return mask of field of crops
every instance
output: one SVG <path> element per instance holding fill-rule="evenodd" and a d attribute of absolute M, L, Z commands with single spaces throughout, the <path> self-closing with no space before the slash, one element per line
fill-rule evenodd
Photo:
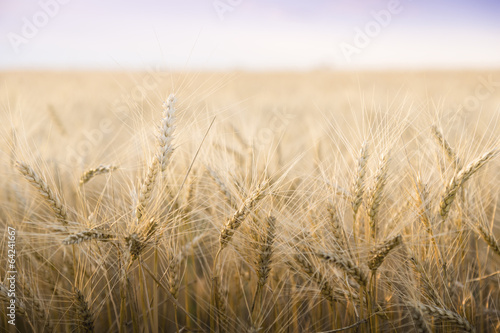
<path fill-rule="evenodd" d="M 500 216 L 496 215 L 500 190 L 500 72 L 351 72 L 257 73 L 235 72 L 169 73 L 158 69 L 144 73 L 54 72 L 0 72 L 0 294 L 1 332 L 463 332 L 500 332 Z"/>

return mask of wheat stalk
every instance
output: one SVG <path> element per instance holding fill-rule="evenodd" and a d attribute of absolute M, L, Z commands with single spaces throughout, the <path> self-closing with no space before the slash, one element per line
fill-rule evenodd
<path fill-rule="evenodd" d="M 377 231 L 377 217 L 379 210 L 380 205 L 382 198 L 382 193 L 387 181 L 388 174 L 389 152 L 382 154 L 380 161 L 379 167 L 376 173 L 375 179 L 375 183 L 374 187 L 370 190 L 370 194 L 368 202 L 368 214 L 370 218 L 370 229 L 372 238 L 376 239 Z"/>
<path fill-rule="evenodd" d="M 125 244 L 133 260 L 137 259 L 146 247 L 148 242 L 152 239 L 157 230 L 158 224 L 153 217 L 148 223 L 143 226 L 139 226 L 135 228 L 135 230 L 125 237 Z"/>
<path fill-rule="evenodd" d="M 368 281 L 367 274 L 350 259 L 341 257 L 334 254 L 323 252 L 317 252 L 316 255 L 320 258 L 335 265 L 336 266 L 347 273 L 347 274 L 361 285 L 361 286 L 366 287 Z"/>
<path fill-rule="evenodd" d="M 227 300 L 224 292 L 222 289 L 221 281 L 219 276 L 214 276 L 213 279 L 214 291 L 215 299 L 215 303 L 217 311 L 217 316 L 219 319 L 220 331 L 225 332 L 229 326 L 228 322 L 226 304 Z"/>
<path fill-rule="evenodd" d="M 256 263 L 257 269 L 258 280 L 258 284 L 261 288 L 266 284 L 271 268 L 272 257 L 273 251 L 273 245 L 275 236 L 276 222 L 276 217 L 270 216 L 266 218 L 267 231 L 264 238 L 261 241 L 259 245 L 258 255 Z"/>
<path fill-rule="evenodd" d="M 68 245 L 77 244 L 94 239 L 100 241 L 105 241 L 113 237 L 111 235 L 95 229 L 90 229 L 88 230 L 82 231 L 78 233 L 70 235 L 61 242 L 65 245 Z"/>
<path fill-rule="evenodd" d="M 415 329 L 417 333 L 432 333 L 432 331 L 429 326 L 422 314 L 422 313 L 419 308 L 412 306 L 410 306 L 410 310 L 411 316 L 415 325 Z"/>
<path fill-rule="evenodd" d="M 294 254 L 293 258 L 300 268 L 300 270 L 308 276 L 317 284 L 320 289 L 321 294 L 326 300 L 332 304 L 336 301 L 334 290 L 328 280 L 323 276 L 322 272 L 311 264 L 311 261 L 306 254 L 302 253 L 303 254 Z M 291 263 L 290 265 L 292 268 L 293 266 Z"/>
<path fill-rule="evenodd" d="M 354 220 L 356 220 L 356 216 L 362 201 L 364 190 L 365 181 L 368 158 L 369 158 L 368 143 L 365 141 L 362 146 L 358 163 L 357 171 L 355 175 L 352 193 L 351 205 L 352 205 Z"/>
<path fill-rule="evenodd" d="M 98 175 L 109 173 L 118 168 L 117 166 L 107 165 L 99 165 L 98 167 L 90 169 L 84 172 L 80 179 L 80 186 L 81 186 L 88 182 L 94 177 Z"/>
<path fill-rule="evenodd" d="M 372 256 L 368 262 L 368 266 L 372 271 L 376 270 L 380 267 L 387 256 L 390 252 L 402 243 L 402 239 L 401 235 L 398 235 L 388 240 L 371 251 Z"/>
<path fill-rule="evenodd" d="M 428 305 L 419 303 L 417 307 L 421 312 L 433 317 L 438 320 L 452 323 L 462 328 L 466 332 L 474 333 L 475 329 L 469 322 L 469 321 L 458 314 L 450 310 L 432 305 Z"/>
<path fill-rule="evenodd" d="M 253 208 L 258 201 L 264 196 L 268 184 L 267 180 L 259 185 L 255 191 L 249 196 L 241 206 L 228 220 L 222 229 L 220 233 L 219 242 L 220 240 L 220 247 L 219 252 L 226 247 L 232 238 L 235 232 L 241 225 L 244 220 L 248 214 Z"/>
<path fill-rule="evenodd" d="M 450 210 L 452 204 L 456 196 L 458 191 L 463 184 L 476 172 L 489 161 L 498 155 L 500 151 L 499 149 L 494 149 L 474 160 L 466 166 L 451 179 L 444 192 L 441 199 L 440 204 L 439 213 L 443 220 L 445 220 Z"/>
<path fill-rule="evenodd" d="M 34 188 L 38 190 L 39 194 L 44 198 L 49 205 L 53 211 L 57 219 L 64 225 L 68 225 L 68 220 L 67 211 L 65 207 L 62 203 L 58 196 L 53 192 L 44 179 L 37 174 L 30 166 L 23 162 L 17 161 L 16 166 L 19 171 L 25 178 Z"/>
<path fill-rule="evenodd" d="M 218 186 L 220 191 L 221 191 L 226 198 L 231 207 L 232 207 L 237 210 L 237 201 L 232 194 L 226 185 L 220 177 L 214 170 L 207 166 L 205 166 L 205 167 L 209 173 L 212 178 Z"/>
<path fill-rule="evenodd" d="M 169 162 L 174 150 L 172 143 L 173 139 L 173 133 L 175 128 L 174 124 L 175 120 L 175 107 L 176 98 L 171 94 L 163 106 L 164 111 L 159 133 L 157 137 L 157 142 L 158 150 L 149 166 L 148 171 L 140 190 L 139 198 L 136 209 L 136 215 L 138 222 L 142 219 L 147 205 L 152 194 L 156 181 L 157 176 L 159 171 L 164 172 Z"/>
<path fill-rule="evenodd" d="M 94 332 L 94 323 L 93 314 L 83 294 L 79 289 L 75 288 L 74 297 L 74 301 L 75 309 L 77 317 L 77 323 L 79 331 L 87 333 Z"/>
<path fill-rule="evenodd" d="M 346 249 L 351 256 L 351 251 L 348 243 L 344 228 L 343 229 L 342 223 L 340 219 L 338 210 L 331 201 L 327 204 L 327 209 L 329 213 L 330 228 L 334 237 L 336 241 L 335 245 L 342 249 Z"/>
<path fill-rule="evenodd" d="M 168 274 L 168 282 L 169 290 L 172 296 L 176 299 L 178 298 L 178 294 L 180 282 L 180 275 L 179 273 L 182 256 L 180 252 L 176 254 L 171 251 L 168 252 L 168 266 L 167 270 Z"/>
<path fill-rule="evenodd" d="M 44 327 L 44 330 L 51 332 L 53 331 L 53 329 L 50 318 L 48 314 L 48 309 L 43 306 L 38 297 L 35 296 L 31 289 L 27 284 L 23 282 L 22 287 L 23 293 L 26 298 L 30 299 L 30 303 L 33 310 L 39 321 L 43 323 Z"/>
<path fill-rule="evenodd" d="M 458 169 L 462 166 L 460 160 L 455 152 L 451 146 L 437 127 L 437 126 L 433 125 L 432 127 L 431 125 L 431 131 L 433 135 L 433 136 L 445 153 L 450 162 L 454 165 L 456 169 Z"/>
<path fill-rule="evenodd" d="M 500 246 L 494 235 L 485 228 L 480 224 L 477 225 L 477 230 L 479 234 L 484 240 L 492 250 L 494 252 L 498 255 L 500 256 Z"/>

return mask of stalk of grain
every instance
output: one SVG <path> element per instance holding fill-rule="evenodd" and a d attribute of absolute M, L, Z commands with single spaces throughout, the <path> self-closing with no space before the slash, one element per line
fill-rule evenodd
<path fill-rule="evenodd" d="M 224 291 L 223 292 L 220 276 L 214 276 L 213 281 L 215 301 L 215 305 L 217 310 L 217 316 L 219 324 L 219 328 L 220 332 L 226 332 L 229 326 L 228 322 L 226 305 L 227 301 Z"/>
<path fill-rule="evenodd" d="M 353 187 L 352 192 L 351 204 L 353 212 L 353 220 L 356 221 L 357 213 L 362 202 L 364 190 L 366 174 L 367 164 L 369 156 L 368 143 L 365 141 L 362 146 L 358 162 L 357 171 L 355 175 Z"/>
<path fill-rule="evenodd" d="M 449 183 L 446 187 L 441 199 L 439 209 L 440 215 L 444 221 L 449 213 L 452 204 L 456 196 L 458 191 L 463 184 L 475 173 L 483 166 L 489 161 L 495 157 L 500 153 L 500 149 L 494 149 L 474 160 L 466 166 L 451 179 Z"/>
<path fill-rule="evenodd" d="M 25 178 L 39 193 L 46 201 L 49 205 L 53 211 L 57 219 L 64 225 L 68 225 L 68 219 L 66 207 L 62 203 L 58 196 L 53 192 L 44 179 L 37 174 L 30 166 L 23 162 L 17 161 L 16 166 L 19 171 Z"/>
<path fill-rule="evenodd" d="M 339 216 L 339 212 L 332 202 L 328 202 L 327 209 L 329 213 L 330 228 L 339 248 L 349 250 L 349 247 L 347 243 L 345 233 Z"/>
<path fill-rule="evenodd" d="M 273 251 L 273 245 L 275 236 L 276 222 L 276 218 L 272 216 L 266 217 L 267 230 L 265 236 L 260 243 L 258 256 L 256 264 L 258 268 L 257 270 L 258 280 L 258 284 L 261 288 L 266 284 L 271 268 L 272 257 Z"/>
<path fill-rule="evenodd" d="M 441 131 L 435 125 L 431 125 L 431 132 L 433 136 L 438 144 L 443 150 L 445 154 L 448 159 L 454 166 L 457 170 L 461 168 L 461 164 L 460 160 L 455 152 L 451 146 L 448 142 L 444 137 Z"/>
<path fill-rule="evenodd" d="M 347 275 L 354 279 L 361 287 L 366 287 L 368 281 L 367 274 L 350 259 L 341 257 L 331 253 L 321 252 L 317 252 L 316 255 L 320 258 L 328 262 L 333 264 L 343 271 L 347 273 Z"/>
<path fill-rule="evenodd" d="M 173 153 L 174 148 L 172 143 L 173 139 L 173 133 L 175 129 L 175 104 L 176 100 L 174 95 L 170 95 L 163 106 L 163 117 L 161 123 L 159 134 L 157 136 L 157 152 L 149 166 L 147 174 L 141 187 L 138 203 L 136 209 L 136 216 L 138 221 L 141 221 L 155 185 L 157 176 L 159 171 L 163 172 L 165 171 Z"/>
<path fill-rule="evenodd" d="M 146 247 L 148 243 L 153 237 L 157 231 L 158 225 L 153 217 L 148 223 L 142 226 L 136 227 L 136 229 L 127 236 L 125 238 L 125 244 L 131 257 L 133 260 L 137 259 Z"/>
<path fill-rule="evenodd" d="M 168 252 L 168 267 L 167 269 L 169 290 L 172 296 L 176 299 L 178 298 L 178 294 L 180 282 L 180 267 L 182 258 L 181 253 L 173 253 L 172 250 Z"/>
<path fill-rule="evenodd" d="M 402 243 L 402 235 L 398 235 L 386 241 L 371 251 L 371 257 L 368 263 L 368 267 L 373 271 L 377 270 L 381 266 L 383 262 L 390 252 Z"/>
<path fill-rule="evenodd" d="M 229 204 L 233 209 L 237 209 L 237 201 L 229 190 L 225 183 L 224 182 L 217 173 L 216 171 L 211 168 L 207 166 L 205 166 L 205 167 L 209 173 L 212 178 L 218 186 L 220 191 L 225 197 Z"/>
<path fill-rule="evenodd" d="M 410 312 L 414 325 L 414 327 L 417 333 L 432 333 L 432 331 L 419 308 L 418 307 L 410 306 Z"/>
<path fill-rule="evenodd" d="M 82 186 L 86 183 L 88 182 L 94 177 L 98 175 L 109 173 L 119 168 L 117 166 L 109 165 L 99 165 L 98 167 L 94 168 L 92 168 L 84 172 L 80 179 L 80 186 Z"/>
<path fill-rule="evenodd" d="M 306 274 L 320 289 L 321 294 L 332 306 L 336 300 L 334 289 L 326 278 L 320 270 L 312 265 L 310 258 L 303 253 L 293 255 L 294 262 L 300 267 L 300 271 Z M 291 263 L 290 264 L 291 267 L 295 267 Z"/>
<path fill-rule="evenodd" d="M 410 257 L 409 260 L 411 261 L 413 270 L 416 274 L 421 284 L 421 289 L 427 293 L 421 293 L 428 299 L 436 304 L 439 304 L 440 298 L 426 271 L 420 262 L 414 257 Z"/>
<path fill-rule="evenodd" d="M 382 198 L 382 193 L 387 181 L 388 174 L 389 152 L 385 152 L 381 157 L 379 166 L 375 176 L 375 183 L 374 187 L 370 191 L 370 195 L 368 201 L 368 214 L 370 218 L 370 234 L 373 239 L 376 239 L 378 226 L 377 219 L 378 214 L 380 205 Z"/>
<path fill-rule="evenodd" d="M 39 322 L 43 324 L 44 331 L 52 332 L 53 328 L 51 323 L 51 319 L 48 313 L 48 308 L 43 305 L 40 300 L 39 297 L 35 296 L 32 290 L 28 284 L 22 281 L 22 290 L 25 298 L 29 299 L 29 303 Z"/>
<path fill-rule="evenodd" d="M 217 301 L 217 283 L 220 283 L 218 276 L 217 265 L 219 256 L 222 251 L 229 243 L 235 232 L 242 224 L 246 217 L 256 204 L 264 195 L 269 183 L 267 181 L 263 181 L 257 188 L 243 203 L 238 210 L 236 210 L 226 223 L 220 232 L 219 241 L 220 245 L 213 262 L 212 277 L 212 300 Z M 214 331 L 214 317 L 212 311 L 213 307 L 211 307 L 211 312 L 210 316 L 211 324 L 211 330 Z"/>
<path fill-rule="evenodd" d="M 83 294 L 79 289 L 75 288 L 74 297 L 74 304 L 77 317 L 77 326 L 80 332 L 91 333 L 89 332 L 94 332 L 94 321 L 93 314 L 90 308 L 88 303 Z"/>
<path fill-rule="evenodd" d="M 240 207 L 228 220 L 222 229 L 220 233 L 219 241 L 220 245 L 219 252 L 223 250 L 228 244 L 232 238 L 235 232 L 241 225 L 244 220 L 248 214 L 253 208 L 259 200 L 263 197 L 268 186 L 268 182 L 264 180 L 257 188 L 245 201 Z"/>
<path fill-rule="evenodd" d="M 251 313 L 254 313 L 254 309 L 257 302 L 261 302 L 262 295 L 262 291 L 268 279 L 271 269 L 272 258 L 273 250 L 273 245 L 275 237 L 276 223 L 276 218 L 272 216 L 268 216 L 265 221 L 267 227 L 266 233 L 263 238 L 259 243 L 258 251 L 258 255 L 255 263 L 258 280 L 257 285 L 257 289 L 254 298 L 251 310 Z"/>
<path fill-rule="evenodd" d="M 109 240 L 113 236 L 109 234 L 96 229 L 88 229 L 90 230 L 81 231 L 81 232 L 70 235 L 61 242 L 65 245 L 67 245 L 78 244 L 86 241 L 93 240 L 104 241 Z"/>
<path fill-rule="evenodd" d="M 476 229 L 479 234 L 487 244 L 492 250 L 494 252 L 498 255 L 500 256 L 500 246 L 494 235 L 482 225 L 478 224 Z"/>
<path fill-rule="evenodd" d="M 466 332 L 474 333 L 475 329 L 469 322 L 469 321 L 458 314 L 450 310 L 436 306 L 419 303 L 417 307 L 421 312 L 430 316 L 440 321 L 452 323 L 458 326 Z"/>

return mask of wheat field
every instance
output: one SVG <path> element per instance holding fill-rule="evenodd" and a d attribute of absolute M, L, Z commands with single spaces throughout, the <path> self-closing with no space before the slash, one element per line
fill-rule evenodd
<path fill-rule="evenodd" d="M 321 70 L 301 73 L 193 72 L 166 72 L 158 69 L 150 72 L 0 72 L 0 206 L 1 242 L 0 326 L 4 332 L 500 332 L 500 218 L 496 214 L 500 192 L 500 101 L 499 72 L 334 72 Z M 11 323 L 9 305 L 15 303 L 15 327 Z"/>

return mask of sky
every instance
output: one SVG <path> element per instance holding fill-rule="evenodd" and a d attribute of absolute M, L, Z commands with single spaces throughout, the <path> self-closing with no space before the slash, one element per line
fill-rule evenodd
<path fill-rule="evenodd" d="M 496 0 L 302 0 L 141 0 L 0 0 L 0 70 L 33 69 L 100 69 L 108 70 L 147 69 L 159 67 L 175 70 L 310 70 L 329 68 L 334 69 L 453 69 L 500 68 L 500 1 Z"/>

